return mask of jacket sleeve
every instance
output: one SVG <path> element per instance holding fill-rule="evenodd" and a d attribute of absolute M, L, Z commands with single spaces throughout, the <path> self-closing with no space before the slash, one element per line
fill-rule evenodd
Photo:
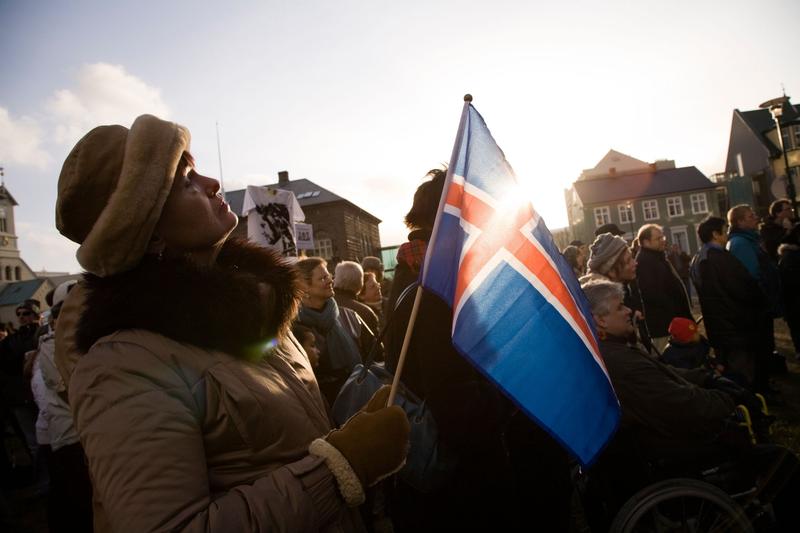
<path fill-rule="evenodd" d="M 670 376 L 654 362 L 642 357 L 626 361 L 623 379 L 617 379 L 614 383 L 624 414 L 636 421 L 638 425 L 650 428 L 667 438 L 712 440 L 722 428 L 725 420 L 735 407 L 732 398 L 722 391 L 702 389 L 682 379 Z"/>
<path fill-rule="evenodd" d="M 102 507 L 105 516 L 114 531 L 303 531 L 318 530 L 337 516 L 344 508 L 331 473 L 320 458 L 309 456 L 275 469 L 270 474 L 221 493 L 211 493 L 199 405 L 193 393 L 204 382 L 188 383 L 186 377 L 140 346 L 116 342 L 96 346 L 79 363 L 70 381 L 70 395 L 81 440 L 87 455 L 96 499 Z M 116 363 L 122 359 L 144 361 L 148 372 L 134 371 L 144 367 Z"/>

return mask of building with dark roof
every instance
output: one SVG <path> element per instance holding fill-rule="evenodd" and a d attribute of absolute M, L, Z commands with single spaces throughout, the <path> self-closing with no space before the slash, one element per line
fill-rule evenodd
<path fill-rule="evenodd" d="M 278 172 L 279 182 L 264 186 L 267 188 L 293 191 L 305 215 L 305 222 L 313 226 L 315 249 L 307 254 L 325 258 L 360 261 L 364 256 L 380 256 L 381 246 L 378 226 L 381 220 L 348 200 L 306 179 L 290 180 L 288 171 Z M 241 216 L 246 189 L 226 192 L 226 199 L 229 203 L 232 211 L 240 215 L 240 222 L 233 235 L 247 238 L 247 223 Z"/>
<path fill-rule="evenodd" d="M 37 300 L 40 304 L 40 309 L 44 312 L 48 307 L 45 299 L 48 292 L 54 288 L 52 281 L 46 278 L 40 278 L 23 281 L 6 283 L 6 282 L 0 283 L 0 323 L 11 323 L 16 327 L 18 323 L 16 316 L 16 309 L 18 305 L 29 299 Z"/>
<path fill-rule="evenodd" d="M 585 170 L 565 193 L 569 224 L 572 233 L 571 238 L 590 243 L 594 240 L 596 229 L 605 224 L 614 223 L 625 233 L 624 237 L 631 242 L 642 225 L 652 223 L 663 226 L 668 239 L 688 253 L 694 253 L 700 246 L 696 232 L 696 225 L 709 214 L 718 215 L 720 211 L 717 185 L 713 183 L 694 166 L 676 168 L 674 161 L 665 160 L 648 163 L 611 149 L 594 168 Z"/>
<path fill-rule="evenodd" d="M 734 108 L 727 155 L 725 174 L 742 176 L 748 178 L 752 189 L 753 205 L 761 215 L 765 215 L 771 202 L 778 198 L 787 196 L 786 190 L 787 176 L 776 125 L 768 108 L 744 111 Z M 781 128 L 787 157 L 796 188 L 798 184 L 797 174 L 800 163 L 800 107 L 791 104 L 788 97 L 782 106 Z"/>

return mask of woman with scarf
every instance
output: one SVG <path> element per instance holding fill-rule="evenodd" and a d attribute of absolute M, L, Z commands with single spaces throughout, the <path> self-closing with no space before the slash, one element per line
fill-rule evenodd
<path fill-rule="evenodd" d="M 407 445 L 408 423 L 400 407 L 384 407 L 388 390 L 383 390 L 339 430 L 332 431 L 307 355 L 289 331 L 301 291 L 296 270 L 273 251 L 227 239 L 238 220 L 220 194 L 218 181 L 200 174 L 189 151 L 189 131 L 179 125 L 143 114 L 130 126 L 100 126 L 82 138 L 66 159 L 59 180 L 56 219 L 59 232 L 81 245 L 76 255 L 87 273 L 65 302 L 56 339 L 56 362 L 69 381 L 69 398 L 93 482 L 95 530 L 136 531 L 173 530 L 212 531 L 360 531 L 364 527 L 353 508 L 363 502 L 365 489 L 401 466 Z"/>
<path fill-rule="evenodd" d="M 331 406 L 341 387 L 353 369 L 369 351 L 373 337 L 356 313 L 350 309 L 339 306 L 334 298 L 333 279 L 327 269 L 327 263 L 319 257 L 310 257 L 297 262 L 303 294 L 297 322 L 314 330 L 320 353 L 320 363 L 316 371 L 320 389 Z"/>

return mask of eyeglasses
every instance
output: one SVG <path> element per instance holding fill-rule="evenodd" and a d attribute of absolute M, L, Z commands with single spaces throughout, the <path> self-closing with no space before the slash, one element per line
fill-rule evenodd
<path fill-rule="evenodd" d="M 16 315 L 18 317 L 25 317 L 33 315 L 34 314 L 30 311 L 24 311 L 20 312 L 17 312 Z"/>

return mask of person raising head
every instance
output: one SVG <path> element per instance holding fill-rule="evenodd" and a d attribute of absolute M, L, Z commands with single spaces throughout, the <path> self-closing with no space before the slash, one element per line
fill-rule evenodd
<path fill-rule="evenodd" d="M 296 269 L 271 250 L 227 239 L 238 220 L 220 195 L 217 181 L 198 172 L 189 150 L 189 131 L 177 124 L 143 114 L 130 126 L 99 126 L 82 138 L 67 157 L 59 177 L 56 221 L 59 232 L 81 245 L 76 256 L 86 271 L 83 282 L 70 293 L 61 312 L 58 331 L 73 330 L 56 338 L 56 353 L 77 355 L 69 380 L 69 399 L 93 480 L 95 529 L 140 531 L 186 529 L 215 531 L 244 530 L 347 530 L 359 527 L 357 514 L 351 508 L 363 500 L 365 487 L 400 467 L 407 447 L 408 422 L 398 406 L 383 408 L 388 390 L 380 393 L 340 430 L 332 432 L 311 366 L 288 329 L 297 309 L 301 288 Z"/>

